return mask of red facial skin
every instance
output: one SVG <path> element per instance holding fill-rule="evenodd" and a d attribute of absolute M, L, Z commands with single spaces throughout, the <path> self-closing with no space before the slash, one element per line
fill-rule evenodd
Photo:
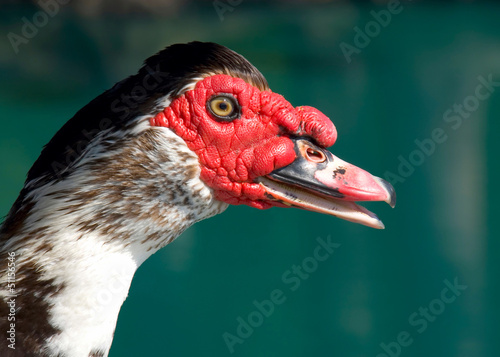
<path fill-rule="evenodd" d="M 263 187 L 254 181 L 258 177 L 267 175 L 276 169 L 286 166 L 293 162 L 296 156 L 290 135 L 312 137 L 321 147 L 328 147 L 334 144 L 337 134 L 334 124 L 323 114 L 315 108 L 303 106 L 295 108 L 281 96 L 268 90 L 262 91 L 240 79 L 225 75 L 216 75 L 206 78 L 197 83 L 194 89 L 173 100 L 170 105 L 151 119 L 151 125 L 168 127 L 184 140 L 190 149 L 198 155 L 201 168 L 201 179 L 214 190 L 215 199 L 231 204 L 244 204 L 261 209 L 282 205 L 267 199 Z M 207 101 L 213 96 L 220 94 L 232 94 L 241 105 L 241 116 L 229 122 L 224 122 L 212 116 L 206 108 Z"/>

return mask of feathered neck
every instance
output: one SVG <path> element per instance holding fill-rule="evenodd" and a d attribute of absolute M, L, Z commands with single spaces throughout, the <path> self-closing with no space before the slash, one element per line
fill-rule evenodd
<path fill-rule="evenodd" d="M 261 73 L 239 54 L 217 44 L 193 42 L 170 46 L 148 59 L 138 73 L 123 80 L 79 110 L 56 134 L 46 146 L 28 174 L 27 182 L 0 230 L 0 253 L 4 258 L 8 252 L 16 253 L 16 350 L 8 350 L 5 343 L 0 343 L 0 355 L 80 357 L 107 355 L 110 346 L 119 309 L 127 294 L 131 279 L 138 266 L 153 253 L 170 242 L 193 223 L 223 211 L 228 206 L 214 199 L 211 191 L 199 178 L 198 158 L 187 147 L 184 141 L 167 129 L 150 127 L 148 119 L 169 105 L 171 99 L 192 88 L 199 79 L 212 74 L 227 74 L 242 79 L 263 90 L 269 88 Z M 0 276 L 0 330 L 8 331 L 8 315 L 6 275 Z M 1 258 L 0 271 L 6 272 L 8 260 Z"/>
<path fill-rule="evenodd" d="M 89 152 L 73 172 L 62 180 L 49 183 L 30 191 L 27 183 L 22 201 L 15 205 L 0 232 L 0 245 L 2 256 L 9 252 L 16 254 L 16 330 L 16 350 L 9 350 L 1 343 L 0 355 L 35 355 L 83 357 L 92 356 L 106 356 L 110 348 L 119 310 L 127 295 L 134 272 L 152 254 L 173 240 L 195 222 L 222 212 L 228 205 L 213 199 L 211 190 L 199 179 L 198 157 L 188 149 L 183 140 L 166 128 L 151 128 L 144 124 L 143 128 L 107 146 L 105 151 L 94 146 L 96 153 Z M 7 290 L 0 290 L 2 319 L 7 316 Z M 0 321 L 0 330 L 8 331 L 9 322 L 5 319 Z M 6 271 L 7 259 L 1 259 L 0 270 Z M 0 280 L 0 289 L 6 289 L 5 275 Z"/>

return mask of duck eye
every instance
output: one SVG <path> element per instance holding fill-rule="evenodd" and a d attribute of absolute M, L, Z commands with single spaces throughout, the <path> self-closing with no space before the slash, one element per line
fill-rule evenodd
<path fill-rule="evenodd" d="M 218 119 L 225 121 L 231 121 L 235 119 L 240 116 L 240 108 L 235 98 L 231 95 L 225 94 L 227 95 L 217 95 L 211 98 L 207 103 L 207 107 L 209 111 L 212 115 Z"/>

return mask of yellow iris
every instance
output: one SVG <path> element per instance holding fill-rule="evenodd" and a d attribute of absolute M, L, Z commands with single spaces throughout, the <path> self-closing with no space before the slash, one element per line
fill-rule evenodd
<path fill-rule="evenodd" d="M 230 99 L 226 97 L 219 96 L 212 99 L 210 103 L 210 107 L 212 111 L 216 116 L 223 117 L 227 117 L 231 116 L 234 112 L 234 106 Z"/>

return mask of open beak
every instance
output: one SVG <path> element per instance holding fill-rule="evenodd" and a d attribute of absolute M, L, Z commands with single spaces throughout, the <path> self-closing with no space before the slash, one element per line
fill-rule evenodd
<path fill-rule="evenodd" d="M 376 215 L 353 201 L 385 201 L 393 208 L 396 203 L 396 196 L 394 188 L 386 180 L 373 176 L 367 172 L 338 158 L 327 150 L 317 146 L 307 139 L 297 137 L 293 139 L 297 156 L 295 160 L 289 165 L 274 171 L 266 177 L 261 177 L 257 180 L 264 188 L 270 199 L 286 205 L 336 216 L 343 219 L 378 229 L 383 229 L 384 225 Z"/>

